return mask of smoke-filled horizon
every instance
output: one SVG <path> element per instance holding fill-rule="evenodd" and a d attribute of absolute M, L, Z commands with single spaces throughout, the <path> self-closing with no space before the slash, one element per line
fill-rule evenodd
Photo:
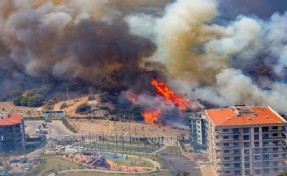
<path fill-rule="evenodd" d="M 170 76 L 168 84 L 173 87 L 176 91 L 183 94 L 187 93 L 190 98 L 194 100 L 199 100 L 222 106 L 228 106 L 234 104 L 246 103 L 250 105 L 259 105 L 270 106 L 282 113 L 286 113 L 287 99 L 286 71 L 287 65 L 287 47 L 286 43 L 287 39 L 286 35 L 287 29 L 287 12 L 281 14 L 275 13 L 268 19 L 264 20 L 254 15 L 250 15 L 246 16 L 242 15 L 227 20 L 220 10 L 222 3 L 227 1 L 203 0 L 194 0 L 190 1 L 178 0 L 167 6 L 162 17 L 155 17 L 150 15 L 144 14 L 133 15 L 126 18 L 131 27 L 133 33 L 149 38 L 156 43 L 158 49 L 150 59 L 159 62 L 163 63 L 166 67 Z"/>
<path fill-rule="evenodd" d="M 155 76 L 167 80 L 167 84 L 180 94 L 187 96 L 195 101 L 200 100 L 216 105 L 225 106 L 241 103 L 246 103 L 252 105 L 269 105 L 280 112 L 286 113 L 287 99 L 286 71 L 287 63 L 287 13 L 274 13 L 269 19 L 267 13 L 254 8 L 254 15 L 250 2 L 244 2 L 248 8 L 238 8 L 235 13 L 231 15 L 223 14 L 234 7 L 237 1 L 228 2 L 223 0 L 142 0 L 138 1 L 128 0 L 119 1 L 115 0 L 2 0 L 0 4 L 1 9 L 0 16 L 0 89 L 3 93 L 24 85 L 32 78 L 38 78 L 44 76 L 69 80 L 74 79 L 80 79 L 98 86 L 107 87 L 125 87 L 139 92 L 150 88 L 151 77 Z M 265 7 L 267 0 L 263 0 L 260 5 Z M 280 7 L 279 11 L 285 11 Z M 243 13 L 248 15 L 239 15 Z"/>

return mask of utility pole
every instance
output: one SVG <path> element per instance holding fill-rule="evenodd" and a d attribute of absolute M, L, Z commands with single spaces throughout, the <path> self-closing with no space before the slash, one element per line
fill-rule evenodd
<path fill-rule="evenodd" d="M 70 100 L 68 88 L 67 84 L 66 86 L 66 89 L 67 99 Z"/>

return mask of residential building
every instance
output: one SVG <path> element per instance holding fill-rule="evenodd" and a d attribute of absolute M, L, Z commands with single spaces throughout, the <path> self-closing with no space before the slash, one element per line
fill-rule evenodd
<path fill-rule="evenodd" d="M 189 130 L 190 134 L 189 139 L 194 152 L 201 152 L 206 150 L 207 149 L 206 130 L 206 118 L 199 113 L 189 112 L 184 112 L 185 118 L 186 116 L 189 120 Z"/>
<path fill-rule="evenodd" d="M 19 150 L 23 150 L 25 146 L 25 134 L 23 116 L 20 114 L 12 114 L 10 115 L 1 115 L 0 118 L 0 152 L 6 152 Z"/>
<path fill-rule="evenodd" d="M 272 176 L 276 175 L 285 168 L 286 152 L 284 149 L 286 144 L 286 128 L 285 130 L 286 120 L 282 118 L 279 114 L 269 107 L 250 107 L 246 105 L 236 105 L 230 108 L 212 109 L 205 110 L 204 115 L 207 121 L 207 132 L 208 150 L 209 158 L 216 168 L 218 175 L 223 176 L 233 176 L 238 175 L 247 176 L 268 175 Z"/>

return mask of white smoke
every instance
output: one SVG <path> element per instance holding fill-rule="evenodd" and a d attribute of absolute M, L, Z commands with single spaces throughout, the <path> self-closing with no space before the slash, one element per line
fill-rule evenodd
<path fill-rule="evenodd" d="M 275 14 L 268 20 L 264 20 L 254 17 L 240 15 L 232 21 L 224 22 L 220 22 L 220 16 L 217 2 L 213 0 L 194 0 L 190 1 L 179 0 L 166 7 L 163 17 L 156 17 L 145 15 L 135 15 L 125 18 L 130 25 L 133 32 L 142 36 L 148 37 L 156 42 L 158 49 L 152 58 L 165 64 L 171 77 L 178 81 L 170 81 L 170 85 L 181 92 L 185 91 L 193 98 L 224 106 L 241 103 L 247 103 L 251 105 L 269 105 L 281 112 L 287 113 L 286 106 L 287 106 L 286 85 L 283 80 L 277 82 L 263 75 L 259 75 L 261 80 L 250 76 L 243 72 L 246 66 L 251 67 L 250 64 L 258 62 L 264 63 L 266 60 L 269 63 L 275 62 L 275 65 L 267 65 L 276 74 L 286 75 L 287 59 L 287 11 L 284 15 Z M 257 83 L 264 80 L 270 84 L 263 87 Z M 258 58 L 263 53 L 268 53 L 260 62 Z M 185 86 L 172 85 L 176 82 L 184 82 Z M 256 72 L 258 68 L 254 65 L 254 72 Z"/>

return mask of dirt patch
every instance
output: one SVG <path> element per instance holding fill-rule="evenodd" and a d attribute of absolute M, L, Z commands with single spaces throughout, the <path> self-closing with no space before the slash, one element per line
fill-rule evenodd
<path fill-rule="evenodd" d="M 115 135 L 116 133 L 119 135 L 123 134 L 124 135 L 131 135 L 150 136 L 172 136 L 176 137 L 181 135 L 183 133 L 188 134 L 188 130 L 173 129 L 169 127 L 163 127 L 152 125 L 136 122 L 122 122 L 103 120 L 70 120 L 71 124 L 75 126 L 79 129 L 79 132 L 83 134 L 87 134 L 91 133 L 98 134 Z"/>
<path fill-rule="evenodd" d="M 12 103 L 14 102 L 0 102 L 0 111 L 4 113 L 10 113 L 8 114 L 17 113 L 21 113 L 26 117 L 37 117 L 41 116 L 42 112 L 40 111 L 43 109 L 39 108 L 34 108 L 28 107 L 16 106 Z"/>

